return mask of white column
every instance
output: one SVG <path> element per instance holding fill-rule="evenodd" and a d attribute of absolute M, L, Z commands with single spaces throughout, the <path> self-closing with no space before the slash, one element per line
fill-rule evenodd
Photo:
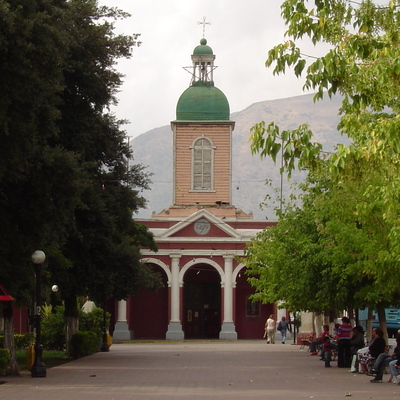
<path fill-rule="evenodd" d="M 172 277 L 171 288 L 171 322 L 179 322 L 179 258 L 181 257 L 173 255 L 171 258 L 171 273 Z"/>
<path fill-rule="evenodd" d="M 225 281 L 223 282 L 224 292 L 224 317 L 221 331 L 219 336 L 221 340 L 222 339 L 237 340 L 237 335 L 233 320 L 233 283 L 232 279 L 233 263 L 233 255 L 226 255 L 224 257 L 225 265 L 224 263 Z"/>
<path fill-rule="evenodd" d="M 116 320 L 123 322 L 127 321 L 127 317 L 126 313 L 127 309 L 126 300 L 120 300 L 118 303 L 118 319 Z"/>
<path fill-rule="evenodd" d="M 173 254 L 175 255 L 170 255 L 171 259 L 171 280 L 170 284 L 171 290 L 170 304 L 171 314 L 171 319 L 168 326 L 168 330 L 166 334 L 166 339 L 171 340 L 184 340 L 184 334 L 180 319 L 180 296 L 179 273 L 179 266 L 180 254 Z"/>
<path fill-rule="evenodd" d="M 232 279 L 233 257 L 231 256 L 224 256 L 225 264 L 225 282 L 224 289 L 225 287 L 224 294 L 224 322 L 233 322 L 232 316 L 233 314 L 232 312 L 233 306 L 232 302 L 233 296 Z"/>
<path fill-rule="evenodd" d="M 127 318 L 127 307 L 126 300 L 119 300 L 118 303 L 118 307 L 117 320 L 115 324 L 115 327 L 113 335 L 113 340 L 118 341 L 131 340 L 131 332 L 129 329 Z"/>

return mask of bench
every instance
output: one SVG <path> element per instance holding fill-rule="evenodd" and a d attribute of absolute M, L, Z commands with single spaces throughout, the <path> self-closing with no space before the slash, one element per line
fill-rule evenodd
<path fill-rule="evenodd" d="M 300 349 L 304 349 L 307 346 L 309 346 L 311 342 L 315 339 L 315 335 L 305 334 L 298 334 L 297 339 L 297 341 L 300 345 Z"/>

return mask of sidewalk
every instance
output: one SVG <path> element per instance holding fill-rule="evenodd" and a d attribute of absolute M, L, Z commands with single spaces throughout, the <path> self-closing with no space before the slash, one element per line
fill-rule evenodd
<path fill-rule="evenodd" d="M 249 341 L 171 342 L 114 344 L 108 353 L 100 353 L 49 369 L 46 378 L 32 378 L 27 373 L 20 377 L 1 377 L 0 381 L 7 381 L 0 385 L 0 400 L 122 400 L 135 399 L 153 400 L 241 399 L 273 399 L 277 400 L 296 399 L 320 399 L 327 400 L 347 398 L 365 400 L 377 400 L 400 399 L 400 387 L 389 383 L 371 384 L 368 376 L 349 373 L 347 369 L 340 369 L 332 362 L 333 368 L 324 368 L 324 363 L 296 345 L 278 343 L 269 346 L 264 340 Z M 384 375 L 385 382 L 389 375 Z"/>

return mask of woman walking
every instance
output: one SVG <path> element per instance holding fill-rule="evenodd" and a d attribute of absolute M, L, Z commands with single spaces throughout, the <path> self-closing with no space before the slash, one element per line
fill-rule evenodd
<path fill-rule="evenodd" d="M 276 322 L 272 313 L 267 320 L 265 325 L 265 329 L 267 336 L 267 343 L 270 344 L 268 343 L 274 344 L 275 342 L 275 328 Z"/>

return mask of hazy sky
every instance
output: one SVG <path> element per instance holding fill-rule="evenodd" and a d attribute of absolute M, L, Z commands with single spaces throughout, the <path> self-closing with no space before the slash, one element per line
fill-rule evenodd
<path fill-rule="evenodd" d="M 256 102 L 265 100 L 295 96 L 303 94 L 301 80 L 296 79 L 291 71 L 284 76 L 272 76 L 272 69 L 266 69 L 264 64 L 269 49 L 283 40 L 285 27 L 280 16 L 280 0 L 99 0 L 100 3 L 112 7 L 116 6 L 130 13 L 132 17 L 117 23 L 117 32 L 126 34 L 141 33 L 142 46 L 134 49 L 132 59 L 120 61 L 117 69 L 125 75 L 124 82 L 119 98 L 119 105 L 114 111 L 118 118 L 131 121 L 126 127 L 128 135 L 134 137 L 151 129 L 168 124 L 175 119 L 175 108 L 180 95 L 189 86 L 191 75 L 182 68 L 191 65 L 191 54 L 203 36 L 203 25 L 199 24 L 206 16 L 206 21 L 212 24 L 205 27 L 205 37 L 216 55 L 214 77 L 215 85 L 224 92 L 229 101 L 231 112 L 241 111 Z"/>

